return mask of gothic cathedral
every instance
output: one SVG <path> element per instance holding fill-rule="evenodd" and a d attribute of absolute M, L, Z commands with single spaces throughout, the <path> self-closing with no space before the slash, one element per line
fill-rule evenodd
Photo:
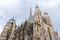
<path fill-rule="evenodd" d="M 40 10 L 38 5 L 36 5 L 34 15 L 32 15 L 32 11 L 30 7 L 30 15 L 27 21 L 26 19 L 25 22 L 19 26 L 16 25 L 16 21 L 14 19 L 10 19 L 5 26 L 1 34 L 0 39 L 1 40 L 59 40 L 59 38 L 58 33 L 54 31 L 51 20 L 47 12 L 43 14 L 45 15 L 42 15 L 42 12 Z"/>

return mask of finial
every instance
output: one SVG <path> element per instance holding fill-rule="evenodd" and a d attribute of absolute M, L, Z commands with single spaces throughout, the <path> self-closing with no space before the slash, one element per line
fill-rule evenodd
<path fill-rule="evenodd" d="M 14 21 L 15 22 L 14 16 L 8 21 Z"/>
<path fill-rule="evenodd" d="M 47 14 L 48 14 L 46 10 L 44 10 L 44 15 Z"/>
<path fill-rule="evenodd" d="M 48 11 L 44 10 L 45 13 L 48 13 L 46 12 Z"/>
<path fill-rule="evenodd" d="M 38 6 L 38 0 L 36 0 L 36 8 L 40 8 Z"/>
<path fill-rule="evenodd" d="M 14 16 L 11 18 L 14 19 Z"/>

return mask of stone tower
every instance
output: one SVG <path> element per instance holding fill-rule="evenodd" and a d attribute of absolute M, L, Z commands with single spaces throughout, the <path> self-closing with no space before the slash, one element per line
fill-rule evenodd
<path fill-rule="evenodd" d="M 8 40 L 12 40 L 16 39 L 15 35 L 16 27 L 16 23 L 14 19 L 10 19 L 10 21 L 12 25 L 11 24 L 12 30 L 11 28 L 11 33 Z"/>
<path fill-rule="evenodd" d="M 33 40 L 41 40 L 40 35 L 41 30 L 39 29 L 43 28 L 42 24 L 43 25 L 42 21 L 43 22 L 41 10 L 40 12 L 38 5 L 36 5 L 34 15 L 34 19 L 35 21 L 33 25 Z"/>
<path fill-rule="evenodd" d="M 10 37 L 12 33 L 12 30 L 15 30 L 16 26 L 15 20 L 14 19 L 10 19 L 5 26 L 3 31 L 1 35 L 1 40 L 8 40 Z M 13 35 L 12 34 L 12 36 L 13 36 Z"/>
<path fill-rule="evenodd" d="M 3 32 L 1 33 L 0 40 L 59 40 L 59 37 L 57 32 L 55 32 L 52 26 L 52 23 L 50 18 L 47 12 L 43 13 L 45 14 L 43 16 L 40 9 L 39 11 L 39 6 L 36 4 L 34 15 L 32 15 L 32 11 L 30 7 L 30 15 L 28 19 L 26 20 L 24 21 L 26 22 L 24 22 L 20 25 L 17 27 L 16 25 L 16 21 L 14 19 L 10 19 L 5 26 Z"/>
<path fill-rule="evenodd" d="M 40 10 L 38 5 L 36 5 L 34 14 L 35 18 L 34 17 L 35 22 L 39 22 L 37 23 L 41 24 L 42 27 L 42 20 L 43 22 L 42 15 L 42 14 Z"/>
<path fill-rule="evenodd" d="M 47 12 L 43 14 L 45 15 L 43 16 L 44 18 L 44 22 L 45 24 L 43 25 L 47 27 L 45 27 L 46 29 L 48 34 L 49 40 L 54 40 L 54 31 L 52 30 L 54 30 L 52 26 L 51 20 Z"/>

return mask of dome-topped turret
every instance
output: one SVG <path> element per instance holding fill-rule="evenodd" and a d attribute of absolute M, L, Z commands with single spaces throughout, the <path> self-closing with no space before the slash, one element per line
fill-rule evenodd
<path fill-rule="evenodd" d="M 14 21 L 15 23 L 15 19 L 11 19 L 8 21 Z"/>
<path fill-rule="evenodd" d="M 43 19 L 47 20 L 45 22 L 51 26 L 52 26 L 51 20 L 47 12 L 45 12 L 43 17 L 45 18 Z"/>
<path fill-rule="evenodd" d="M 39 8 L 38 4 L 36 4 L 36 8 Z"/>
<path fill-rule="evenodd" d="M 8 21 L 10 22 L 15 22 L 15 19 L 13 18 Z"/>
<path fill-rule="evenodd" d="M 51 20 L 47 12 L 44 13 L 44 17 L 45 17 L 49 20 Z"/>

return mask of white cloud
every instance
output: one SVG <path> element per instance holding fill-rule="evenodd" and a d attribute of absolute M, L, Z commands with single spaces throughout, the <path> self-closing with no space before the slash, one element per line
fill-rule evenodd
<path fill-rule="evenodd" d="M 2 18 L 6 18 L 6 15 L 4 11 L 2 10 L 0 10 L 0 17 Z"/>
<path fill-rule="evenodd" d="M 40 0 L 39 4 L 47 8 L 50 8 L 55 7 L 60 5 L 60 0 L 46 0 L 44 1 L 45 0 L 41 1 Z"/>
<path fill-rule="evenodd" d="M 1 9 L 0 12 L 0 16 L 3 12 L 4 13 Z"/>
<path fill-rule="evenodd" d="M 0 6 L 3 7 L 9 7 L 14 6 L 18 6 L 19 0 L 0 0 Z"/>

